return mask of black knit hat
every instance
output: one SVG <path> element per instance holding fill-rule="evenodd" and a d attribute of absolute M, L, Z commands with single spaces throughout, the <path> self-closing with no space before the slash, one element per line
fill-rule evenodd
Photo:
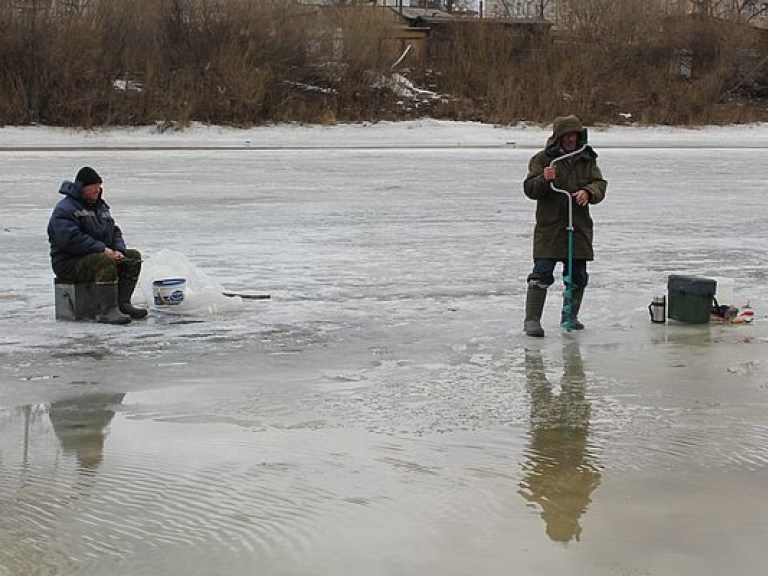
<path fill-rule="evenodd" d="M 75 179 L 83 186 L 86 186 L 92 184 L 100 184 L 103 182 L 101 178 L 98 174 L 93 168 L 87 167 L 82 167 L 78 172 Z"/>

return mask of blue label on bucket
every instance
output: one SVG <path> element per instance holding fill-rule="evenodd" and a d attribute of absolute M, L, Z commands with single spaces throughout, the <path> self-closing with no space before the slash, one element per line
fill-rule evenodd
<path fill-rule="evenodd" d="M 186 278 L 170 278 L 168 279 L 161 279 L 153 281 L 154 304 L 158 306 L 177 305 L 182 303 L 184 299 L 184 289 L 186 282 Z"/>

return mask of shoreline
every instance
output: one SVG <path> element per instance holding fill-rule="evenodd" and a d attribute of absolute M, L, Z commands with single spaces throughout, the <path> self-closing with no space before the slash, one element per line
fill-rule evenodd
<path fill-rule="evenodd" d="M 159 130 L 157 126 L 102 128 L 86 131 L 81 129 L 40 126 L 0 127 L 0 153 L 23 152 L 141 150 L 200 150 L 304 151 L 320 149 L 353 150 L 491 149 L 539 149 L 551 132 L 550 126 L 541 126 L 522 123 L 512 126 L 426 119 L 415 121 L 340 124 L 332 125 L 280 124 L 248 128 L 236 128 L 195 123 L 179 131 Z M 768 149 L 768 123 L 720 126 L 680 127 L 658 126 L 589 126 L 591 144 L 607 149 L 631 146 L 638 148 L 731 148 Z"/>

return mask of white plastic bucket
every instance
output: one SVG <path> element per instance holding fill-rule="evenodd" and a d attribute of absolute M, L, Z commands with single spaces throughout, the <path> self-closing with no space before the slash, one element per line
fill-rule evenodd
<path fill-rule="evenodd" d="M 181 304 L 184 300 L 184 293 L 186 282 L 186 278 L 169 278 L 154 280 L 152 284 L 154 306 L 172 306 Z"/>

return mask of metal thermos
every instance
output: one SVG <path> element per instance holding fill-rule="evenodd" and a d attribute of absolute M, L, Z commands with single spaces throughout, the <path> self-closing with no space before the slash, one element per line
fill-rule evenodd
<path fill-rule="evenodd" d="M 648 307 L 652 323 L 666 323 L 666 295 L 654 296 L 652 303 Z"/>

